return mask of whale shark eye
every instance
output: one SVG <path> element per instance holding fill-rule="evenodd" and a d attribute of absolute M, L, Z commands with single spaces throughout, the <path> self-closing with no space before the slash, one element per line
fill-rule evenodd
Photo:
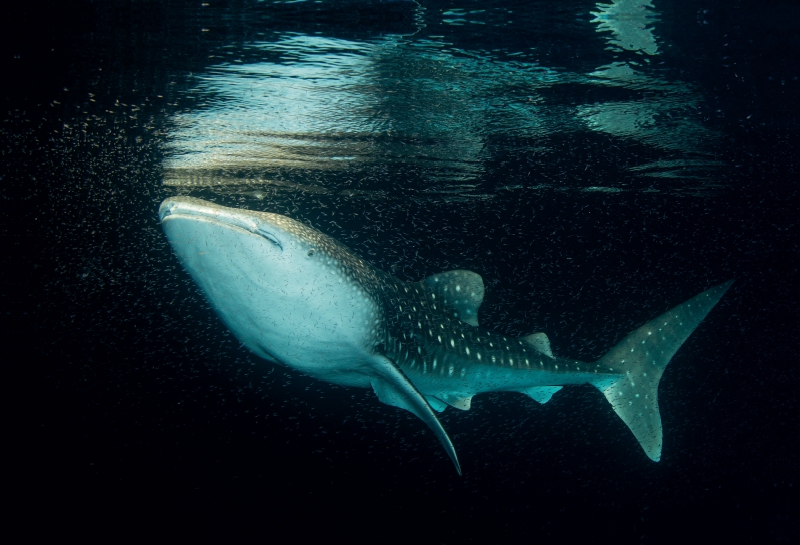
<path fill-rule="evenodd" d="M 316 252 L 312 249 L 310 250 L 309 250 L 307 255 L 310 257 L 312 257 L 315 253 Z"/>

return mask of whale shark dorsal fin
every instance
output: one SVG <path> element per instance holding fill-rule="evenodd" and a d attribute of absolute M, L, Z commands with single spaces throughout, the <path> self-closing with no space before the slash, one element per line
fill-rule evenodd
<path fill-rule="evenodd" d="M 534 349 L 552 358 L 554 358 L 551 348 L 549 339 L 545 333 L 541 332 L 537 332 L 522 338 L 522 340 L 529 344 Z"/>
<path fill-rule="evenodd" d="M 453 444 L 427 401 L 408 378 L 398 369 L 392 361 L 382 355 L 376 355 L 370 360 L 371 372 L 369 379 L 372 387 L 381 402 L 408 410 L 425 422 L 433 431 L 443 446 L 454 464 L 459 475 L 461 475 L 461 470 Z"/>
<path fill-rule="evenodd" d="M 538 387 L 532 387 L 525 389 L 519 391 L 524 393 L 539 403 L 543 404 L 548 402 L 554 394 L 562 388 L 561 386 L 542 386 Z"/>
<path fill-rule="evenodd" d="M 467 324 L 478 327 L 478 310 L 483 301 L 484 293 L 484 284 L 480 275 L 471 271 L 463 270 L 454 270 L 427 277 L 421 284 L 432 292 L 435 300 L 440 301 L 446 311 Z"/>

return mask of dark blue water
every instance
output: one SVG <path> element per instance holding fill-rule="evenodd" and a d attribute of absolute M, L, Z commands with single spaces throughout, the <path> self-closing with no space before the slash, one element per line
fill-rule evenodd
<path fill-rule="evenodd" d="M 703 1 L 532 2 L 340 1 L 315 2 L 108 2 L 26 8 L 17 21 L 26 32 L 4 46 L 7 80 L 0 132 L 6 368 L 24 370 L 5 384 L 14 401 L 6 415 L 21 435 L 5 442 L 22 460 L 9 467 L 27 484 L 14 495 L 23 511 L 51 521 L 54 528 L 98 531 L 97 520 L 138 528 L 156 521 L 257 529 L 262 539 L 358 538 L 481 543 L 713 540 L 789 542 L 797 535 L 798 225 L 800 10 L 792 4 Z M 736 283 L 669 364 L 658 391 L 665 435 L 662 462 L 650 462 L 599 392 L 589 386 L 567 388 L 545 406 L 513 393 L 477 396 L 467 413 L 449 409 L 440 417 L 456 447 L 465 474 L 458 478 L 436 439 L 414 416 L 379 402 L 371 391 L 331 386 L 254 358 L 226 331 L 176 260 L 160 230 L 156 211 L 161 199 L 183 193 L 229 205 L 286 214 L 333 236 L 378 268 L 410 281 L 457 267 L 481 274 L 487 287 L 481 324 L 511 336 L 546 331 L 556 354 L 594 361 L 637 326 L 713 285 L 735 277 Z"/>

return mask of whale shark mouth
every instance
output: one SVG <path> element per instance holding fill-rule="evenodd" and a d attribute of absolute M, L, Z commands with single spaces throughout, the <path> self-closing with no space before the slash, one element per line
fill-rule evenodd
<path fill-rule="evenodd" d="M 195 219 L 199 221 L 209 221 L 227 227 L 236 227 L 260 236 L 271 242 L 282 250 L 284 246 L 271 228 L 264 222 L 246 213 L 239 213 L 233 209 L 225 207 L 218 207 L 209 202 L 189 197 L 179 197 L 166 200 L 159 207 L 159 218 L 162 223 L 175 218 L 188 219 Z"/>

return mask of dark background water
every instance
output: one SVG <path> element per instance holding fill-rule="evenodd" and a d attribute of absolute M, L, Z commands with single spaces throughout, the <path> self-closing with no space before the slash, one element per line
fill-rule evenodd
<path fill-rule="evenodd" d="M 790 2 L 635 2 L 604 5 L 573 0 L 568 2 L 232 2 L 88 2 L 27 5 L 6 21 L 1 137 L 3 218 L 3 304 L 9 421 L 13 501 L 29 531 L 97 532 L 114 522 L 114 535 L 169 520 L 178 528 L 258 529 L 263 539 L 303 539 L 321 531 L 336 537 L 454 542 L 714 540 L 788 542 L 797 537 L 798 228 L 797 211 L 800 10 Z M 440 417 L 456 446 L 465 474 L 458 478 L 432 434 L 413 416 L 379 403 L 371 391 L 334 387 L 255 359 L 224 329 L 177 263 L 161 233 L 156 214 L 159 201 L 176 193 L 291 215 L 338 238 L 376 266 L 409 281 L 455 267 L 481 273 L 488 289 L 481 315 L 483 325 L 514 336 L 545 330 L 558 354 L 594 360 L 640 323 L 729 277 L 738 281 L 669 364 L 659 391 L 665 438 L 662 462 L 651 463 L 599 393 L 589 387 L 566 388 L 543 407 L 518 393 L 477 396 L 469 413 L 449 409 Z"/>

